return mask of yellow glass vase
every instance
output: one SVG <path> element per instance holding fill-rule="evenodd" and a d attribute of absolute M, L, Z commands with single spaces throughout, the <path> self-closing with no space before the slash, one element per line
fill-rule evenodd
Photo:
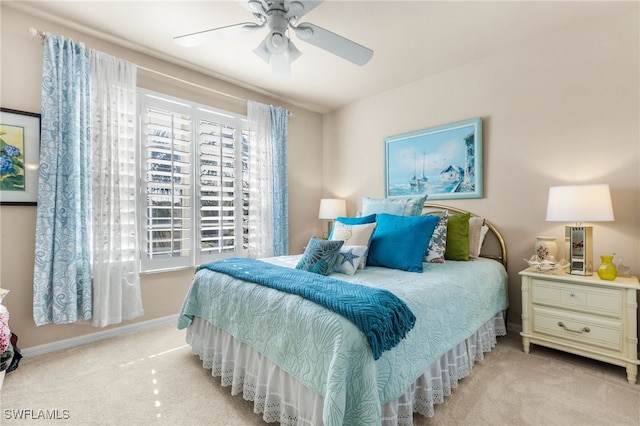
<path fill-rule="evenodd" d="M 600 255 L 602 262 L 597 271 L 599 277 L 603 280 L 615 280 L 617 276 L 617 270 L 615 266 L 612 262 L 613 256 L 611 255 Z"/>

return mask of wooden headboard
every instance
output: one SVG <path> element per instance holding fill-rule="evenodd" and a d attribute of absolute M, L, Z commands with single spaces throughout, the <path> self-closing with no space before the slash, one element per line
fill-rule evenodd
<path fill-rule="evenodd" d="M 507 251 L 505 242 L 503 237 L 499 230 L 488 220 L 485 218 L 484 224 L 490 229 L 486 237 L 480 255 L 482 257 L 493 259 L 502 263 L 506 270 L 507 267 Z M 469 213 L 473 216 L 479 216 L 472 212 L 449 206 L 425 202 L 423 208 L 423 214 L 431 211 L 446 210 L 456 213 Z"/>

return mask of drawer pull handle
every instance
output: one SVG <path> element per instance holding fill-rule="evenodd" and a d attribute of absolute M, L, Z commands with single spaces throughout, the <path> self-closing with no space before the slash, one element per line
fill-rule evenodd
<path fill-rule="evenodd" d="M 557 325 L 561 327 L 565 330 L 571 332 L 581 334 L 586 332 L 586 333 L 590 332 L 590 328 L 588 327 L 584 327 L 580 330 L 574 330 L 569 328 L 565 326 L 563 322 L 558 322 L 558 324 Z"/>

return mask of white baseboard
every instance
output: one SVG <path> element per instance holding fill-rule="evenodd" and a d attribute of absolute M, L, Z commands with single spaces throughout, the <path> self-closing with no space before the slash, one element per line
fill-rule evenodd
<path fill-rule="evenodd" d="M 119 327 L 90 334 L 36 346 L 28 348 L 20 349 L 21 354 L 26 358 L 45 354 L 62 350 L 81 345 L 92 343 L 109 338 L 114 337 L 121 336 L 173 323 L 177 324 L 178 315 L 172 315 Z"/>

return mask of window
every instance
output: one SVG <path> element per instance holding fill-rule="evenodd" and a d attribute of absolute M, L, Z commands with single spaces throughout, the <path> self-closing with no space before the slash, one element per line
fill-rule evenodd
<path fill-rule="evenodd" d="M 247 242 L 248 201 L 248 131 L 245 117 L 147 91 L 139 91 L 141 166 L 140 228 L 141 242 L 141 271 L 154 271 L 199 265 L 223 257 L 240 256 Z"/>

